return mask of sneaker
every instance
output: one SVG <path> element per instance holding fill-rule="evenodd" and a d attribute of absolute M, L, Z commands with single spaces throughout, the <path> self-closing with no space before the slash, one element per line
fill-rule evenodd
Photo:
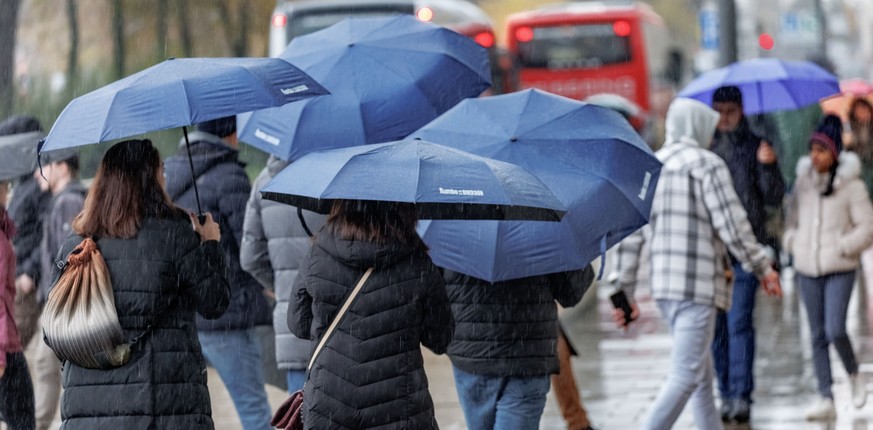
<path fill-rule="evenodd" d="M 740 424 L 744 424 L 750 422 L 750 404 L 748 400 L 742 399 L 735 399 L 733 405 L 733 409 L 731 415 L 731 419 L 736 422 Z"/>
<path fill-rule="evenodd" d="M 866 402 L 867 391 L 866 388 L 866 381 L 864 375 L 856 372 L 854 375 L 850 375 L 850 381 L 853 405 L 857 408 L 863 407 Z"/>
<path fill-rule="evenodd" d="M 807 421 L 818 421 L 831 420 L 836 417 L 836 412 L 833 399 L 822 397 L 819 400 L 806 410 L 805 417 Z"/>
<path fill-rule="evenodd" d="M 732 419 L 732 415 L 733 409 L 734 399 L 723 399 L 721 404 L 720 411 L 721 419 L 723 423 L 729 423 Z"/>

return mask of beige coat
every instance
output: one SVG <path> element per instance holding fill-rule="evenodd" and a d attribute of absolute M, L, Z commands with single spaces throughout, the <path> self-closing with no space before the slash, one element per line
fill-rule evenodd
<path fill-rule="evenodd" d="M 859 158 L 851 152 L 842 152 L 839 158 L 839 165 L 834 182 L 834 192 L 829 198 L 822 195 L 827 176 L 819 174 L 812 168 L 810 157 L 800 159 L 797 166 L 797 178 L 789 205 L 789 216 L 784 237 L 784 248 L 794 256 L 794 269 L 799 273 L 811 277 L 856 270 L 859 265 L 859 254 L 873 243 L 873 208 L 865 186 L 860 178 L 861 164 Z"/>

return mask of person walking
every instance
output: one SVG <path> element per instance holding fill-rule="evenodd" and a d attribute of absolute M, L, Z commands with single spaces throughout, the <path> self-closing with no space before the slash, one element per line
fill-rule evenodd
<path fill-rule="evenodd" d="M 746 212 L 758 243 L 767 243 L 767 207 L 781 207 L 785 191 L 785 183 L 779 167 L 776 152 L 770 143 L 752 132 L 743 111 L 743 99 L 739 88 L 734 86 L 719 87 L 713 94 L 712 107 L 721 114 L 710 150 L 726 161 L 735 190 Z M 755 274 L 744 269 L 735 256 L 730 255 L 733 277 L 732 305 L 729 311 L 717 313 L 714 340 L 712 345 L 714 362 L 722 403 L 720 413 L 723 421 L 745 423 L 750 421 L 754 375 L 755 335 L 753 315 L 759 282 Z"/>
<path fill-rule="evenodd" d="M 572 307 L 579 302 L 594 278 L 593 270 L 590 265 L 583 270 L 563 272 L 492 283 L 448 270 L 444 271 L 444 278 L 456 325 L 454 335 L 447 353 L 452 362 L 456 387 L 468 428 L 474 430 L 538 428 L 550 387 L 550 376 L 559 373 L 557 301 L 561 306 Z"/>
<path fill-rule="evenodd" d="M 851 103 L 848 115 L 849 130 L 843 133 L 845 150 L 850 151 L 857 155 L 861 163 L 861 169 L 860 176 L 866 187 L 869 196 L 873 199 L 873 105 L 867 100 L 863 98 L 856 98 Z M 864 251 L 861 255 L 861 263 L 863 271 L 863 280 L 865 286 L 873 285 L 873 246 Z"/>
<path fill-rule="evenodd" d="M 24 356 L 22 344 L 14 317 L 15 298 L 16 294 L 15 279 L 16 258 L 12 243 L 16 233 L 16 228 L 5 207 L 11 183 L 6 180 L 0 180 L 0 418 L 11 430 L 33 430 L 35 426 L 34 397 L 33 388 L 28 366 Z"/>
<path fill-rule="evenodd" d="M 20 340 L 25 347 L 30 343 L 38 329 L 40 312 L 35 288 L 40 283 L 41 263 L 40 245 L 42 234 L 42 220 L 48 210 L 51 194 L 41 189 L 40 183 L 45 181 L 37 169 L 20 178 L 8 206 L 8 212 L 15 224 L 17 232 L 13 241 L 16 256 L 15 301 L 15 321 L 19 330 Z M 24 115 L 15 115 L 0 123 L 0 136 L 43 131 L 37 118 Z M 38 142 L 34 141 L 34 147 Z"/>
<path fill-rule="evenodd" d="M 273 324 L 275 335 L 277 366 L 287 373 L 287 389 L 290 394 L 303 387 L 308 363 L 312 347 L 309 341 L 297 338 L 288 328 L 287 313 L 293 285 L 303 259 L 311 245 L 310 234 L 306 231 L 319 231 L 325 222 L 325 216 L 307 211 L 299 213 L 295 207 L 260 198 L 260 189 L 290 163 L 272 156 L 268 160 L 267 165 L 255 179 L 246 208 L 240 254 L 241 267 L 261 283 L 266 290 L 272 292 L 276 301 L 273 312 Z"/>
<path fill-rule="evenodd" d="M 650 223 L 626 238 L 618 245 L 619 263 L 616 286 L 628 294 L 635 317 L 640 311 L 632 299 L 637 277 L 641 248 L 647 247 L 650 257 L 650 281 L 652 293 L 665 320 L 669 323 L 674 343 L 669 376 L 644 420 L 643 429 L 670 429 L 690 399 L 697 427 L 703 429 L 721 429 L 722 422 L 715 407 L 712 388 L 713 370 L 711 350 L 717 312 L 729 310 L 731 303 L 731 286 L 725 277 L 729 270 L 728 251 L 761 282 L 767 293 L 781 295 L 780 279 L 762 245 L 757 242 L 743 206 L 733 187 L 729 169 L 723 159 L 706 149 L 711 141 L 720 115 L 708 106 L 696 100 L 680 98 L 672 102 L 667 112 L 665 145 L 655 154 L 663 164 L 653 200 Z M 617 324 L 627 326 L 622 311 L 617 309 L 613 313 Z"/>
<path fill-rule="evenodd" d="M 305 429 L 347 428 L 352 429 L 438 429 L 424 368 L 420 344 L 439 354 L 444 353 L 452 337 L 453 325 L 452 314 L 440 274 L 429 258 L 426 247 L 416 232 L 417 216 L 414 204 L 374 201 L 335 200 L 325 226 L 317 235 L 293 285 L 287 321 L 292 333 L 300 339 L 320 341 L 357 283 L 364 279 L 365 283 L 312 365 L 304 390 L 303 421 Z M 373 269 L 368 279 L 363 278 L 368 269 Z"/>
<path fill-rule="evenodd" d="M 37 292 L 37 297 L 40 313 L 45 304 L 53 283 L 49 275 L 56 266 L 61 246 L 71 231 L 73 218 L 82 210 L 87 190 L 78 178 L 79 164 L 78 150 L 73 149 L 65 149 L 42 154 L 42 173 L 46 180 L 39 185 L 52 194 L 48 210 L 43 220 L 43 230 L 40 247 L 41 274 Z M 50 427 L 58 410 L 61 386 L 61 362 L 44 341 L 37 341 L 33 365 L 37 430 L 44 430 Z"/>
<path fill-rule="evenodd" d="M 63 397 L 61 413 L 63 430 L 96 429 L 101 428 L 212 429 L 211 407 L 204 364 L 195 324 L 195 312 L 206 318 L 218 318 L 223 314 L 230 300 L 223 252 L 219 244 L 221 229 L 208 213 L 204 223 L 172 204 L 164 189 L 163 169 L 159 153 L 149 140 L 132 140 L 119 143 L 110 148 L 102 159 L 83 209 L 71 224 L 75 233 L 64 242 L 59 254 L 63 259 L 86 238 L 93 238 L 106 263 L 113 289 L 119 321 L 127 339 L 143 335 L 132 347 L 130 359 L 120 367 L 109 369 L 86 369 L 69 362 L 64 362 Z M 58 279 L 61 271 L 56 267 L 51 279 Z"/>
<path fill-rule="evenodd" d="M 853 403 L 856 408 L 862 407 L 866 400 L 866 385 L 858 371 L 858 365 L 851 342 L 846 331 L 846 317 L 861 253 L 873 243 L 873 206 L 860 176 L 861 164 L 856 154 L 842 151 L 842 126 L 839 117 L 829 115 L 824 118 L 810 137 L 810 154 L 797 162 L 797 177 L 791 202 L 788 224 L 784 237 L 785 247 L 794 257 L 795 280 L 807 311 L 813 355 L 814 369 L 821 398 L 806 411 L 807 420 L 833 419 L 836 415 L 833 398 L 831 369 L 828 346 L 833 344 L 849 377 Z"/>
<path fill-rule="evenodd" d="M 198 131 L 189 135 L 195 176 L 199 190 L 202 210 L 214 215 L 216 221 L 226 233 L 220 240 L 227 264 L 227 276 L 231 289 L 231 302 L 223 317 L 213 321 L 197 317 L 198 334 L 206 359 L 216 370 L 227 388 L 245 430 L 267 430 L 272 415 L 265 388 L 265 379 L 259 342 L 254 326 L 271 323 L 270 310 L 264 288 L 240 267 L 240 247 L 245 209 L 251 186 L 238 153 L 236 135 L 236 117 L 227 117 L 197 124 Z M 183 140 L 179 145 L 179 152 L 165 161 L 168 194 L 175 203 L 190 212 L 198 209 L 187 148 Z"/>

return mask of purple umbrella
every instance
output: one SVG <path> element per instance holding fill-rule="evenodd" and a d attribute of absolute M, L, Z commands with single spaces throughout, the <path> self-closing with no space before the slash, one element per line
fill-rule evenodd
<path fill-rule="evenodd" d="M 768 58 L 741 61 L 722 68 L 704 73 L 690 83 L 679 93 L 680 97 L 692 98 L 707 104 L 711 104 L 713 92 L 723 86 L 737 86 L 743 94 L 743 106 L 745 114 L 750 115 L 785 110 L 793 110 L 817 103 L 822 99 L 840 92 L 839 83 L 836 77 L 813 63 L 806 61 L 789 61 Z"/>

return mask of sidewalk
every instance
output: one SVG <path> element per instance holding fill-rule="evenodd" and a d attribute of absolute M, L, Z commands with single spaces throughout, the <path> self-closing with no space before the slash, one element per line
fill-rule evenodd
<path fill-rule="evenodd" d="M 665 379 L 670 359 L 671 339 L 653 301 L 642 290 L 638 297 L 642 315 L 627 334 L 616 329 L 611 321 L 607 288 L 592 290 L 599 300 L 587 296 L 581 306 L 566 311 L 562 316 L 581 355 L 573 359 L 575 374 L 589 415 L 597 429 L 636 429 Z M 873 395 L 863 409 L 855 410 L 851 405 L 847 378 L 836 355 L 832 350 L 838 420 L 832 423 L 807 423 L 803 418 L 803 411 L 816 397 L 805 312 L 791 282 L 791 271 L 784 273 L 785 297 L 781 300 L 759 295 L 755 315 L 758 334 L 756 361 L 756 388 L 751 425 L 725 428 L 765 430 L 873 429 Z M 455 390 L 450 361 L 444 356 L 436 356 L 425 349 L 425 363 L 438 421 L 442 429 L 457 430 L 466 428 Z M 873 333 L 869 324 L 873 319 L 873 307 L 867 294 L 856 288 L 849 311 L 849 331 L 860 361 L 866 363 L 873 362 Z M 209 369 L 209 382 L 216 428 L 222 430 L 241 429 L 240 423 L 228 394 L 214 370 Z M 541 429 L 565 429 L 564 425 L 551 393 L 541 423 Z M 288 394 L 272 387 L 267 388 L 274 411 Z M 686 411 L 674 428 L 685 430 L 695 429 L 691 415 Z"/>

